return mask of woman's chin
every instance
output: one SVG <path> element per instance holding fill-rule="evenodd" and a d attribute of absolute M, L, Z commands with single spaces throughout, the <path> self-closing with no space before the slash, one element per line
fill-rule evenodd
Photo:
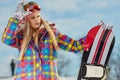
<path fill-rule="evenodd" d="M 35 26 L 34 29 L 38 29 L 39 27 L 40 26 Z"/>
<path fill-rule="evenodd" d="M 33 27 L 32 29 L 36 31 L 37 29 L 38 31 L 39 27 Z"/>

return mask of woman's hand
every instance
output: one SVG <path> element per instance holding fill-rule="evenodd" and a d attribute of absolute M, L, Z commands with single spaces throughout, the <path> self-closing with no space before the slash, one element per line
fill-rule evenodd
<path fill-rule="evenodd" d="M 25 3 L 26 2 L 23 1 L 19 2 L 19 3 L 15 12 L 14 17 L 15 18 L 21 20 L 23 20 L 24 17 L 32 13 L 33 12 L 27 11 L 25 11 L 24 8 Z"/>

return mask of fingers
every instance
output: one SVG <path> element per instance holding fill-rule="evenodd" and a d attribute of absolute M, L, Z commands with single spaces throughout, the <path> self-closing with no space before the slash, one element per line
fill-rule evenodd
<path fill-rule="evenodd" d="M 104 28 L 102 29 L 112 29 L 113 27 L 113 25 L 107 24 L 106 24 L 102 21 L 98 24 L 100 25 Z"/>
<path fill-rule="evenodd" d="M 20 1 L 22 2 L 19 2 L 16 10 L 14 14 L 14 18 L 21 20 L 23 20 L 24 17 L 30 14 L 31 14 L 33 13 L 29 11 L 25 11 L 23 7 L 24 7 L 25 2 L 24 1 Z M 26 18 L 27 20 L 27 17 Z"/>
<path fill-rule="evenodd" d="M 114 27 L 112 25 L 108 24 L 104 24 L 101 26 L 105 29 L 112 29 Z"/>

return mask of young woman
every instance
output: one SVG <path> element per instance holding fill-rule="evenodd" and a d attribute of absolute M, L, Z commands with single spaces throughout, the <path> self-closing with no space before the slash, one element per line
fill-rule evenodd
<path fill-rule="evenodd" d="M 64 50 L 76 53 L 81 51 L 83 49 L 83 45 L 81 44 L 82 40 L 77 40 L 77 41 L 67 36 L 62 34 L 56 29 L 54 24 L 50 24 L 46 21 L 40 16 L 40 12 L 41 8 L 40 7 L 37 3 L 33 2 L 29 2 L 25 3 L 24 2 L 20 2 L 16 11 L 16 13 L 14 17 L 12 17 L 9 19 L 7 27 L 6 27 L 2 37 L 2 41 L 8 45 L 9 45 L 18 49 L 20 53 L 19 60 L 17 64 L 17 67 L 15 76 L 14 80 L 58 80 L 57 66 L 56 63 L 57 55 L 57 51 L 59 48 Z"/>

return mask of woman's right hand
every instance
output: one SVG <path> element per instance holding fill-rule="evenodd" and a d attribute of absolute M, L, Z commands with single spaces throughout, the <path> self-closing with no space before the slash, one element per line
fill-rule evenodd
<path fill-rule="evenodd" d="M 27 4 L 23 1 L 19 2 L 19 3 L 15 12 L 14 17 L 15 18 L 21 20 L 23 20 L 24 17 L 32 13 L 33 12 L 25 11 L 24 9 L 24 5 Z"/>

